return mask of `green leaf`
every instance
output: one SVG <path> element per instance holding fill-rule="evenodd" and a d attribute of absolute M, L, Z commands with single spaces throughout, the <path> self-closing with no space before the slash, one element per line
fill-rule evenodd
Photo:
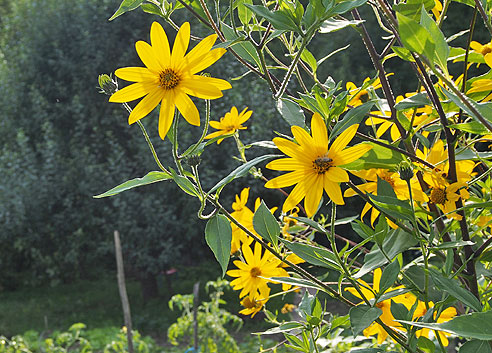
<path fill-rule="evenodd" d="M 214 192 L 218 189 L 223 187 L 230 182 L 235 179 L 243 176 L 247 174 L 252 167 L 264 161 L 274 158 L 279 157 L 283 157 L 280 155 L 264 155 L 255 158 L 241 165 L 235 169 L 228 175 L 216 184 L 209 192 L 210 193 Z"/>
<path fill-rule="evenodd" d="M 286 30 L 296 32 L 300 31 L 298 27 L 291 17 L 282 11 L 277 11 L 273 12 L 264 6 L 256 5 L 244 4 L 257 15 L 264 18 L 270 22 L 274 28 L 281 30 Z"/>
<path fill-rule="evenodd" d="M 126 12 L 132 11 L 133 10 L 137 8 L 142 4 L 144 0 L 123 0 L 120 5 L 118 9 L 109 19 L 109 21 L 111 21 L 118 17 Z"/>
<path fill-rule="evenodd" d="M 284 243 L 286 247 L 308 263 L 326 268 L 330 268 L 340 270 L 336 257 L 329 249 L 306 244 L 290 242 L 284 239 L 279 239 Z"/>
<path fill-rule="evenodd" d="M 379 353 L 384 351 L 383 349 L 379 348 L 364 348 L 360 349 L 354 349 L 349 351 L 349 353 Z"/>
<path fill-rule="evenodd" d="M 403 47 L 396 46 L 392 46 L 392 49 L 397 56 L 406 61 L 414 62 L 415 61 L 410 51 L 407 49 Z"/>
<path fill-rule="evenodd" d="M 417 22 L 408 17 L 397 12 L 399 32 L 403 43 L 406 48 L 421 55 L 425 55 L 430 60 L 434 59 L 435 44 L 428 30 Z"/>
<path fill-rule="evenodd" d="M 170 168 L 171 174 L 172 174 L 172 178 L 181 189 L 186 193 L 192 196 L 200 197 L 199 193 L 198 192 L 195 188 L 195 187 L 188 178 L 185 177 L 177 174 L 174 170 Z"/>
<path fill-rule="evenodd" d="M 385 293 L 396 281 L 398 277 L 398 275 L 400 271 L 400 265 L 398 260 L 394 260 L 392 263 L 385 267 L 382 273 L 380 281 L 379 289 L 379 293 Z"/>
<path fill-rule="evenodd" d="M 376 206 L 385 213 L 397 219 L 402 219 L 410 221 L 414 220 L 414 213 L 408 201 L 404 200 L 400 200 L 395 197 L 382 196 L 378 195 L 368 194 L 369 198 L 373 201 Z"/>
<path fill-rule="evenodd" d="M 320 232 L 326 234 L 327 232 L 320 224 L 313 220 L 309 218 L 303 217 L 291 217 L 301 222 L 306 224 Z"/>
<path fill-rule="evenodd" d="M 253 219 L 253 225 L 254 229 L 264 240 L 273 244 L 276 249 L 278 242 L 278 236 L 280 233 L 280 226 L 268 207 L 265 204 L 263 200 L 262 200 L 260 205 L 254 214 Z"/>
<path fill-rule="evenodd" d="M 316 73 L 318 65 L 317 64 L 316 58 L 313 55 L 308 49 L 304 49 L 301 54 L 301 59 L 308 64 L 311 69 L 312 73 Z"/>
<path fill-rule="evenodd" d="M 360 305 L 351 308 L 349 312 L 350 319 L 352 331 L 354 336 L 356 336 L 361 333 L 361 332 L 372 324 L 382 313 L 382 309 L 375 307 L 371 307 L 367 305 Z"/>
<path fill-rule="evenodd" d="M 222 269 L 222 276 L 224 276 L 227 269 L 231 251 L 232 229 L 229 220 L 223 215 L 219 214 L 211 218 L 207 223 L 205 230 L 205 238 L 208 245 L 214 254 Z"/>
<path fill-rule="evenodd" d="M 449 241 L 451 242 L 447 242 L 441 243 L 441 244 L 434 247 L 431 247 L 432 250 L 440 250 L 449 249 L 453 248 L 454 249 L 468 245 L 474 245 L 475 243 L 471 241 Z"/>
<path fill-rule="evenodd" d="M 347 112 L 342 120 L 338 121 L 331 132 L 329 137 L 330 141 L 354 124 L 359 124 L 370 111 L 374 105 L 376 101 L 369 101 L 361 105 L 351 109 Z"/>
<path fill-rule="evenodd" d="M 400 2 L 396 5 L 392 6 L 394 10 L 416 21 L 420 19 L 423 5 L 426 11 L 430 11 L 435 5 L 434 0 L 407 0 L 404 2 Z"/>
<path fill-rule="evenodd" d="M 447 67 L 447 61 L 449 56 L 450 50 L 446 40 L 442 32 L 433 19 L 429 15 L 426 11 L 422 11 L 421 18 L 420 22 L 424 27 L 430 34 L 433 41 L 435 45 L 435 49 L 434 62 L 436 64 L 446 73 L 448 72 Z"/>
<path fill-rule="evenodd" d="M 326 18 L 331 17 L 335 15 L 342 14 L 352 10 L 363 5 L 368 1 L 366 0 L 354 0 L 352 1 L 343 1 L 338 3 L 338 4 L 331 8 L 327 9 L 324 16 Z"/>
<path fill-rule="evenodd" d="M 253 0 L 240 0 L 238 3 L 238 8 L 237 6 L 238 12 L 238 16 L 240 20 L 243 25 L 248 25 L 251 20 L 253 16 L 253 12 L 245 6 L 243 5 L 246 4 L 253 4 Z"/>
<path fill-rule="evenodd" d="M 482 116 L 482 117 L 486 119 L 492 124 L 492 102 L 478 103 L 469 98 L 468 97 L 468 101 Z M 454 103 L 461 109 L 466 112 L 470 116 L 475 118 L 480 123 L 482 123 L 478 119 L 477 115 L 474 114 L 472 110 L 463 103 L 459 97 L 450 91 L 442 88 L 443 93 Z"/>
<path fill-rule="evenodd" d="M 436 348 L 434 343 L 430 340 L 427 338 L 423 336 L 420 336 L 418 339 L 417 344 L 419 348 L 423 351 L 427 353 L 434 353 L 435 349 Z"/>
<path fill-rule="evenodd" d="M 485 341 L 492 340 L 492 311 L 490 310 L 486 312 L 476 312 L 471 314 L 458 316 L 449 321 L 441 323 L 428 323 L 396 320 L 400 322 L 410 324 L 414 326 L 447 332 L 457 336 L 461 336 L 467 338 L 472 338 Z"/>
<path fill-rule="evenodd" d="M 445 277 L 439 272 L 433 269 L 429 269 L 430 274 L 436 286 L 440 289 L 445 293 L 447 293 L 460 301 L 467 306 L 478 312 L 482 311 L 482 307 L 479 300 L 470 292 L 459 285 L 457 281 Z"/>
<path fill-rule="evenodd" d="M 404 99 L 396 104 L 395 107 L 396 110 L 406 110 L 406 109 L 422 107 L 426 105 L 431 105 L 431 103 L 429 99 L 428 98 L 426 93 L 419 93 L 414 95 L 413 95 Z"/>
<path fill-rule="evenodd" d="M 417 241 L 412 234 L 408 234 L 400 229 L 398 229 L 390 232 L 390 233 L 385 239 L 382 246 L 384 251 L 389 258 L 392 259 L 397 255 L 415 245 Z M 361 269 L 355 274 L 354 278 L 360 278 L 374 269 L 382 266 L 388 262 L 386 258 L 376 244 L 369 253 L 364 256 L 364 263 Z"/>
<path fill-rule="evenodd" d="M 94 198 L 100 198 L 112 196 L 133 188 L 158 182 L 171 179 L 172 177 L 167 173 L 158 171 L 148 172 L 150 173 L 141 178 L 136 178 L 125 182 L 111 189 L 104 193 L 92 197 Z"/>
<path fill-rule="evenodd" d="M 350 170 L 358 170 L 376 168 L 380 168 L 389 169 L 396 168 L 399 163 L 403 160 L 402 156 L 398 152 L 376 144 L 368 142 L 373 148 L 370 150 L 363 156 L 357 160 L 351 163 L 344 165 L 344 168 Z"/>
<path fill-rule="evenodd" d="M 321 33 L 329 33 L 337 31 L 350 26 L 356 26 L 366 21 L 362 20 L 340 20 L 332 18 L 331 18 L 327 20 L 326 20 L 322 23 L 320 28 L 319 31 Z"/>
<path fill-rule="evenodd" d="M 299 329 L 303 327 L 301 323 L 293 321 L 289 322 L 287 322 L 283 323 L 276 327 L 274 327 L 263 332 L 256 332 L 252 334 L 255 334 L 268 335 L 272 334 L 276 334 L 290 331 L 294 329 Z"/>
<path fill-rule="evenodd" d="M 489 129 L 485 128 L 483 124 L 477 121 L 471 121 L 467 123 L 464 123 L 447 125 L 451 128 L 458 129 L 458 130 L 467 132 L 475 134 L 482 135 L 489 133 Z"/>
<path fill-rule="evenodd" d="M 291 126 L 299 126 L 305 128 L 305 117 L 303 112 L 299 105 L 291 100 L 286 98 L 282 98 L 277 101 L 277 109 L 286 122 Z"/>
<path fill-rule="evenodd" d="M 242 41 L 232 46 L 232 47 L 240 57 L 254 65 L 261 67 L 261 63 L 257 53 L 253 45 L 249 42 L 246 41 Z M 224 35 L 228 41 L 236 41 L 239 37 L 235 33 L 233 29 L 226 24 L 221 21 L 221 30 L 223 31 Z"/>
<path fill-rule="evenodd" d="M 490 346 L 489 342 L 481 340 L 473 340 L 466 342 L 460 347 L 459 352 L 460 353 L 492 353 L 492 350 Z"/>
<path fill-rule="evenodd" d="M 291 277 L 271 277 L 269 279 L 277 283 L 283 283 L 295 286 L 306 288 L 311 288 L 324 291 L 324 289 L 315 283 L 309 280 Z"/>
<path fill-rule="evenodd" d="M 156 15 L 163 17 L 163 15 L 162 11 L 160 7 L 154 4 L 150 3 L 146 3 L 141 5 L 141 8 L 144 12 Z"/>

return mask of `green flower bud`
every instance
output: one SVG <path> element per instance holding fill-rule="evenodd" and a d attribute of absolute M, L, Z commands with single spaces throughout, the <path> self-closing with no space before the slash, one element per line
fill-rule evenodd
<path fill-rule="evenodd" d="M 402 162 L 398 167 L 398 172 L 401 179 L 408 182 L 409 181 L 413 178 L 414 174 L 412 164 L 411 164 L 407 162 Z"/>
<path fill-rule="evenodd" d="M 98 81 L 100 89 L 100 93 L 103 93 L 107 95 L 111 95 L 117 91 L 118 89 L 118 85 L 116 81 L 110 76 L 106 74 L 102 74 L 98 76 Z"/>
<path fill-rule="evenodd" d="M 186 159 L 186 163 L 191 167 L 195 167 L 199 165 L 201 161 L 201 159 L 199 155 L 195 154 L 190 156 Z"/>

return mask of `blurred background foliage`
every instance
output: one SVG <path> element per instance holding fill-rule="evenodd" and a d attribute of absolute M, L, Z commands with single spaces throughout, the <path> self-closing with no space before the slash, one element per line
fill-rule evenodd
<path fill-rule="evenodd" d="M 199 205 L 170 182 L 138 188 L 108 199 L 92 199 L 93 195 L 101 193 L 129 179 L 140 177 L 157 168 L 137 125 L 127 126 L 127 112 L 119 105 L 107 103 L 107 97 L 98 93 L 97 78 L 100 73 L 109 73 L 120 67 L 141 65 L 134 48 L 136 40 L 148 40 L 150 24 L 157 19 L 138 10 L 124 15 L 111 22 L 106 21 L 119 5 L 120 0 L 0 0 L 0 244 L 0 291 L 98 278 L 114 269 L 113 230 L 120 230 L 128 275 L 140 282 L 144 301 L 157 295 L 158 281 L 170 269 L 210 260 L 213 256 L 203 240 L 204 223 L 194 217 Z M 235 104 L 240 110 L 246 106 L 253 110 L 253 117 L 248 123 L 249 129 L 241 134 L 245 143 L 272 138 L 272 130 L 289 133 L 288 126 L 277 111 L 266 84 L 247 75 L 246 79 L 232 81 L 233 89 L 225 92 L 225 98 L 212 102 L 212 119 L 217 120 Z M 325 63 L 319 77 L 322 82 L 330 75 L 337 81 L 354 81 L 359 86 L 363 78 L 376 75 L 361 43 L 357 31 L 347 29 L 330 35 L 318 36 L 309 48 L 318 60 L 331 51 L 349 44 L 349 48 Z M 231 139 L 223 142 L 220 149 L 215 144 L 204 154 L 201 166 L 203 183 L 209 187 L 239 163 L 229 156 L 236 143 Z M 254 200 L 260 193 L 264 194 L 270 207 L 280 204 L 282 196 L 249 179 L 240 180 L 224 189 L 225 205 L 230 205 L 234 196 L 245 186 L 252 186 L 249 206 L 253 208 Z M 209 69 L 214 76 L 230 80 L 246 72 L 230 54 Z M 157 134 L 157 118 L 155 113 L 143 120 L 164 164 L 171 165 L 169 141 L 160 141 Z M 183 147 L 192 142 L 201 131 L 183 123 Z M 381 37 L 369 7 L 363 17 L 373 18 L 369 26 L 375 39 Z M 360 206 L 353 197 L 345 211 L 347 216 L 357 214 Z M 411 80 L 395 82 L 395 90 L 413 89 Z M 191 19 L 184 11 L 173 16 L 177 24 Z M 201 26 L 191 20 L 194 34 L 203 35 Z M 374 44 L 381 51 L 385 43 L 380 39 Z M 246 153 L 250 159 L 258 152 L 253 148 Z M 457 19 L 456 27 L 468 25 Z"/>

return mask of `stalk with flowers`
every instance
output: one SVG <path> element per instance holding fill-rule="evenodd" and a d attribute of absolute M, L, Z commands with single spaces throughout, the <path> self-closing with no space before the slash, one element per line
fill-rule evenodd
<path fill-rule="evenodd" d="M 480 143 L 492 135 L 491 70 L 490 43 L 480 44 L 472 39 L 476 29 L 490 30 L 490 4 L 477 1 L 402 1 L 392 5 L 382 0 L 243 1 L 225 4 L 201 1 L 136 1 L 130 8 L 125 0 L 112 18 L 139 6 L 178 30 L 172 49 L 163 27 L 155 21 L 150 30 L 150 43 L 138 41 L 135 48 L 145 67 L 119 68 L 115 76 L 134 83 L 119 90 L 109 76 L 103 76 L 101 86 L 111 102 L 124 104 L 129 113 L 129 124 L 138 123 L 160 170 L 122 184 L 96 197 L 111 196 L 131 188 L 172 179 L 183 191 L 201 201 L 197 216 L 207 221 L 205 238 L 244 306 L 241 314 L 254 316 L 262 310 L 275 327 L 264 333 L 282 332 L 285 345 L 302 352 L 321 352 L 323 339 L 343 326 L 374 339 L 373 353 L 384 350 L 388 341 L 396 352 L 446 352 L 451 338 L 457 342 L 459 352 L 490 352 L 492 339 L 491 282 L 491 156 Z M 271 143 L 244 144 L 241 139 L 249 119 L 258 118 L 247 108 L 252 102 L 237 103 L 217 121 L 210 118 L 210 105 L 217 99 L 223 99 L 231 85 L 227 80 L 201 73 L 227 53 L 238 60 L 250 76 L 266 82 L 272 93 L 271 100 L 291 127 L 291 134 L 273 138 Z M 321 80 L 318 69 L 339 50 L 316 59 L 310 46 L 315 36 L 327 36 L 336 31 L 357 31 L 368 55 L 374 66 L 375 77 L 364 79 L 360 87 L 351 82 L 336 82 L 330 77 Z M 212 144 L 233 136 L 241 164 L 207 190 L 200 181 L 199 156 Z M 221 191 L 232 188 L 236 178 L 252 176 L 266 187 L 286 195 L 282 205 L 267 205 L 260 194 L 253 210 L 247 207 L 250 189 L 239 190 L 231 209 L 221 204 Z M 141 120 L 160 104 L 158 134 L 170 140 L 175 166 L 163 166 Z M 297 309 L 301 319 L 284 321 L 268 307 L 270 298 L 303 289 L 303 298 Z M 395 93 L 392 83 L 399 79 L 399 72 L 387 72 L 387 61 L 396 61 L 414 72 L 416 91 Z M 213 32 L 190 48 L 191 29 L 187 21 L 178 27 L 171 16 L 177 12 L 188 12 Z M 447 14 L 466 6 L 472 8 L 469 30 L 450 34 L 445 31 Z M 376 48 L 371 34 L 358 10 L 370 6 L 386 36 L 386 47 Z M 189 124 L 203 128 L 200 139 L 185 150 L 180 150 L 178 123 L 181 115 Z M 350 197 L 358 197 L 364 205 L 358 219 L 340 219 L 336 214 Z M 347 317 L 334 317 L 324 309 L 321 293 L 327 294 L 351 308 Z M 247 149 L 253 145 L 278 149 L 277 154 L 264 154 L 248 160 Z M 350 222 L 358 238 L 354 241 L 338 234 L 338 225 Z M 189 96 L 206 100 L 197 106 Z M 465 43 L 464 48 L 453 44 L 459 38 Z M 289 302 L 284 312 L 295 310 Z M 258 168 L 266 162 L 266 172 Z M 132 108 L 133 101 L 143 99 Z"/>

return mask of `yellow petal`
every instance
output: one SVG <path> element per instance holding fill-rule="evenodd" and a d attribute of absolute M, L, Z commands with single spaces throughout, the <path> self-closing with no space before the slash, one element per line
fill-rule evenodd
<path fill-rule="evenodd" d="M 218 48 L 207 52 L 206 54 L 201 53 L 201 55 L 193 59 L 186 67 L 192 74 L 197 73 L 207 68 L 212 65 L 222 57 L 226 53 L 226 49 L 222 48 Z"/>
<path fill-rule="evenodd" d="M 354 124 L 341 133 L 335 140 L 329 150 L 329 155 L 335 154 L 340 151 L 343 150 L 352 139 L 355 135 L 359 125 L 358 124 Z"/>
<path fill-rule="evenodd" d="M 172 91 L 168 91 L 163 99 L 162 99 L 160 112 L 159 117 L 159 134 L 163 141 L 173 121 L 175 109 L 174 96 Z"/>
<path fill-rule="evenodd" d="M 355 146 L 347 148 L 339 153 L 333 160 L 333 161 L 337 166 L 341 166 L 352 162 L 360 158 L 367 152 L 373 148 L 370 144 L 362 143 Z"/>
<path fill-rule="evenodd" d="M 126 67 L 115 70 L 115 75 L 121 79 L 128 81 L 138 82 L 149 81 L 153 83 L 153 84 L 157 86 L 157 82 L 158 78 L 153 72 L 146 68 L 142 67 Z"/>
<path fill-rule="evenodd" d="M 302 128 L 298 126 L 292 126 L 291 129 L 293 135 L 295 139 L 300 146 L 304 148 L 312 148 L 314 144 L 314 142 L 311 136 Z"/>
<path fill-rule="evenodd" d="M 163 70 L 151 46 L 147 43 L 143 41 L 138 41 L 135 45 L 138 54 L 141 60 L 147 68 L 157 74 Z"/>
<path fill-rule="evenodd" d="M 140 98 L 152 91 L 156 88 L 156 84 L 145 82 L 137 82 L 139 83 L 132 84 L 121 89 L 116 92 L 109 98 L 109 102 L 121 103 L 125 102 L 129 102 Z"/>
<path fill-rule="evenodd" d="M 171 57 L 169 41 L 165 32 L 161 25 L 157 22 L 153 22 L 152 25 L 150 35 L 152 46 L 157 57 L 161 65 L 162 69 L 168 68 L 170 65 L 170 59 Z"/>
<path fill-rule="evenodd" d="M 325 177 L 329 179 L 330 181 L 338 183 L 343 182 L 347 182 L 349 181 L 349 177 L 346 171 L 340 168 L 336 167 L 332 167 L 326 172 L 325 173 Z"/>
<path fill-rule="evenodd" d="M 163 90 L 159 87 L 158 87 L 151 92 L 140 101 L 130 114 L 128 120 L 130 125 L 132 124 L 149 114 L 160 102 L 164 94 Z"/>
<path fill-rule="evenodd" d="M 337 183 L 331 181 L 325 176 L 323 182 L 324 180 L 324 188 L 326 192 L 330 198 L 335 204 L 339 205 L 343 205 L 344 203 L 343 197 L 341 191 L 340 185 Z"/>
<path fill-rule="evenodd" d="M 185 22 L 180 28 L 176 36 L 173 46 L 171 57 L 171 67 L 175 68 L 179 67 L 183 60 L 187 49 L 189 44 L 190 36 L 190 26 L 188 22 Z"/>
<path fill-rule="evenodd" d="M 311 125 L 311 131 L 315 146 L 319 149 L 325 152 L 328 150 L 328 139 L 326 126 L 320 114 L 319 113 L 315 113 L 312 118 Z"/>
<path fill-rule="evenodd" d="M 277 177 L 268 181 L 265 185 L 266 188 L 281 188 L 290 186 L 298 183 L 306 177 L 306 172 L 302 170 L 297 170 Z"/>
<path fill-rule="evenodd" d="M 181 80 L 179 87 L 187 94 L 203 99 L 216 99 L 222 97 L 223 95 L 222 91 L 210 82 L 206 79 L 208 78 L 196 75 L 194 75 L 189 78 Z"/>
<path fill-rule="evenodd" d="M 183 116 L 187 122 L 192 125 L 199 126 L 200 124 L 199 112 L 195 105 L 188 95 L 184 93 L 178 91 L 176 94 L 176 99 L 175 103 L 177 108 Z"/>
<path fill-rule="evenodd" d="M 305 179 L 305 184 L 309 186 L 307 190 L 304 202 L 306 213 L 310 216 L 315 214 L 317 210 L 322 197 L 323 191 L 323 175 L 312 174 Z"/>
<path fill-rule="evenodd" d="M 277 137 L 273 139 L 273 141 L 279 150 L 285 154 L 291 157 L 299 157 L 300 155 L 301 159 L 303 155 L 301 152 L 301 147 L 295 143 L 286 139 Z"/>
<path fill-rule="evenodd" d="M 303 166 L 299 161 L 293 158 L 282 158 L 269 162 L 266 166 L 267 168 L 275 170 L 284 171 L 288 171 L 301 169 Z"/>
<path fill-rule="evenodd" d="M 298 204 L 299 204 L 306 194 L 306 186 L 301 180 L 294 188 L 290 193 L 283 205 L 282 209 L 285 213 L 286 212 L 292 209 Z M 306 212 L 309 218 L 313 214 L 310 214 L 306 211 Z"/>

